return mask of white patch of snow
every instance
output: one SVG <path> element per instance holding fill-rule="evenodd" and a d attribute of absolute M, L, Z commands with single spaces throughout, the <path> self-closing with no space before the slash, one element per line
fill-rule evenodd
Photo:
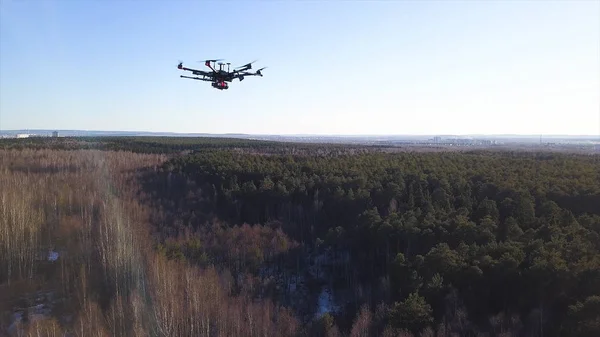
<path fill-rule="evenodd" d="M 56 261 L 58 259 L 59 255 L 59 253 L 54 251 L 55 250 L 51 250 L 48 255 L 48 260 L 51 261 Z"/>
<path fill-rule="evenodd" d="M 319 295 L 318 302 L 318 306 L 316 314 L 317 318 L 325 314 L 326 313 L 331 312 L 332 307 L 331 300 L 331 294 L 328 288 L 324 286 Z"/>
<path fill-rule="evenodd" d="M 52 298 L 54 293 L 50 292 L 36 292 L 29 298 L 35 301 L 35 304 L 26 308 L 17 308 L 13 313 L 11 323 L 8 328 L 9 335 L 18 335 L 21 328 L 20 325 L 23 324 L 23 319 L 26 311 L 29 322 L 32 322 L 49 318 L 52 311 L 51 307 L 53 303 Z"/>

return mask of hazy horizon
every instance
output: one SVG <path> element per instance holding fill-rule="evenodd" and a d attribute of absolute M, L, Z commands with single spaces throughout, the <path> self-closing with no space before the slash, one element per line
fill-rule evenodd
<path fill-rule="evenodd" d="M 359 134 L 338 134 L 316 133 L 255 133 L 233 132 L 218 133 L 204 132 L 184 132 L 162 131 L 134 130 L 113 130 L 91 129 L 53 129 L 43 128 L 35 129 L 26 128 L 22 129 L 12 129 L 4 130 L 0 129 L 0 134 L 5 133 L 13 133 L 25 131 L 30 132 L 45 132 L 50 133 L 54 131 L 73 132 L 104 133 L 118 133 L 161 134 L 186 135 L 236 135 L 259 136 L 303 136 L 346 137 L 402 137 L 400 136 L 413 137 L 442 136 L 462 136 L 466 137 L 471 136 L 496 137 L 533 137 L 531 138 L 546 137 L 600 137 L 600 134 L 529 134 L 525 133 L 521 134 L 499 133 L 495 134 L 473 133 L 463 134 L 448 133 L 432 134 L 369 134 L 365 133 Z"/>
<path fill-rule="evenodd" d="M 45 1 L 41 2 L 0 2 L 0 131 L 29 129 L 269 135 L 375 136 L 404 135 L 542 135 L 595 136 L 600 133 L 600 1 L 531 2 L 234 2 L 184 2 L 114 3 Z M 231 83 L 228 91 L 214 90 L 209 83 L 180 79 L 177 61 L 202 70 L 204 65 L 195 61 L 208 58 L 223 58 L 236 66 L 257 59 L 256 67 L 267 66 L 264 76 Z M 197 19 L 207 8 L 227 10 L 227 20 L 216 14 Z"/>

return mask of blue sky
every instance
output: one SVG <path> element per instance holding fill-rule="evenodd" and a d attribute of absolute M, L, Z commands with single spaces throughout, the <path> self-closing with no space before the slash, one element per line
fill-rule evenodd
<path fill-rule="evenodd" d="M 577 134 L 600 135 L 600 1 L 218 1 L 76 1 L 0 0 L 0 129 L 67 129 L 276 134 L 506 134 Z M 176 66 L 179 59 L 189 66 L 204 67 L 195 61 L 208 58 L 224 58 L 237 66 L 258 58 L 255 67 L 268 66 L 262 78 L 254 77 L 231 83 L 228 91 L 218 91 L 205 82 L 182 79 Z"/>

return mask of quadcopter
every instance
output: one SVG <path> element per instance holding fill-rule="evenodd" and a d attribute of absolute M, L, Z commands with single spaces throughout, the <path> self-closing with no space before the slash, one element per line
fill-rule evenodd
<path fill-rule="evenodd" d="M 252 69 L 252 64 L 257 61 L 254 61 L 236 68 L 232 71 L 230 71 L 230 63 L 217 63 L 218 61 L 222 61 L 222 59 L 218 59 L 214 60 L 198 61 L 200 62 L 204 62 L 207 67 L 210 68 L 210 71 L 205 71 L 183 67 L 183 62 L 179 62 L 178 69 L 192 72 L 196 77 L 180 75 L 181 78 L 185 78 L 204 81 L 211 82 L 212 87 L 221 90 L 225 90 L 229 88 L 228 82 L 231 82 L 235 79 L 239 79 L 239 81 L 243 81 L 246 76 L 263 76 L 261 71 L 265 69 L 266 67 L 259 69 L 253 73 L 247 71 Z M 215 63 L 220 67 L 216 70 Z M 227 70 L 224 69 L 224 65 L 227 65 Z"/>

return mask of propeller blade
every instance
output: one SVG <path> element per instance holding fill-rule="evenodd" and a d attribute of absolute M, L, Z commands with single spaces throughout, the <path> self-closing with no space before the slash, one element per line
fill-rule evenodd
<path fill-rule="evenodd" d="M 198 61 L 196 62 L 202 63 L 211 62 L 215 62 L 225 60 L 223 59 L 207 59 L 209 60 Z"/>
<path fill-rule="evenodd" d="M 237 69 L 244 68 L 251 69 L 251 65 L 257 61 L 259 60 L 255 60 L 242 66 L 235 68 Z"/>

